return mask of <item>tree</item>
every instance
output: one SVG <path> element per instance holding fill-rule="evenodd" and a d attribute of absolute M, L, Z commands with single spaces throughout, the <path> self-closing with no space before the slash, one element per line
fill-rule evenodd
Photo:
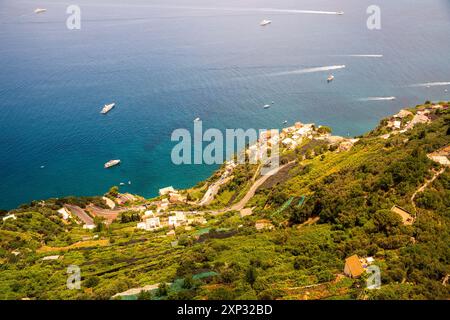
<path fill-rule="evenodd" d="M 99 278 L 95 276 L 89 278 L 85 281 L 84 285 L 88 288 L 92 288 L 98 285 L 99 281 Z"/>
<path fill-rule="evenodd" d="M 373 221 L 376 228 L 378 232 L 383 232 L 387 234 L 391 234 L 395 233 L 396 229 L 400 225 L 402 221 L 399 215 L 389 210 L 377 210 L 373 216 Z"/>
<path fill-rule="evenodd" d="M 317 132 L 321 134 L 325 134 L 333 132 L 332 131 L 332 129 L 330 127 L 326 126 L 320 126 L 322 127 L 318 128 Z"/>
<path fill-rule="evenodd" d="M 95 232 L 100 232 L 104 230 L 105 230 L 106 226 L 104 222 L 105 219 L 102 217 L 95 217 L 94 220 L 94 224 L 96 225 L 95 230 Z"/>
<path fill-rule="evenodd" d="M 108 193 L 110 193 L 108 194 L 114 197 L 118 197 L 117 196 L 119 192 L 119 188 L 116 186 L 112 186 L 114 187 L 111 187 Z"/>
<path fill-rule="evenodd" d="M 165 282 L 161 282 L 158 287 L 157 294 L 157 296 L 161 297 L 169 295 L 168 294 L 168 286 Z"/>
<path fill-rule="evenodd" d="M 257 274 L 256 269 L 252 266 L 251 266 L 247 269 L 245 277 L 246 282 L 248 282 L 252 287 L 255 282 L 257 278 Z"/>
<path fill-rule="evenodd" d="M 191 289 L 194 285 L 194 281 L 192 275 L 188 275 L 183 279 L 183 283 L 182 287 L 185 289 Z"/>

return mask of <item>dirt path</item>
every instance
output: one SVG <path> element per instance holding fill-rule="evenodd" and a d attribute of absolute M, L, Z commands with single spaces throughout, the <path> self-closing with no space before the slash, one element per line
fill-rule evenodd
<path fill-rule="evenodd" d="M 445 167 L 440 170 L 436 172 L 435 173 L 432 178 L 426 181 L 422 186 L 417 189 L 411 197 L 410 202 L 411 200 L 412 205 L 414 208 L 414 209 L 417 216 L 416 206 L 414 200 L 417 195 L 417 194 L 422 192 L 432 183 L 444 172 L 446 168 Z"/>

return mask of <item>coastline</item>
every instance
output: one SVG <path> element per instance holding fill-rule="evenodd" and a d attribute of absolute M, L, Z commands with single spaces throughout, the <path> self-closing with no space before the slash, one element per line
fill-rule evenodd
<path fill-rule="evenodd" d="M 354 138 L 338 136 L 331 136 L 330 134 L 326 134 L 318 139 L 328 139 L 333 140 L 334 143 L 338 142 L 340 143 L 347 144 L 347 146 L 342 147 L 348 150 L 352 145 L 358 141 L 358 139 Z M 179 191 L 185 192 L 195 187 L 196 185 L 204 183 L 208 180 L 212 179 L 217 173 L 222 171 L 222 169 L 226 164 L 230 165 L 230 161 L 226 161 L 217 169 L 213 169 L 210 173 L 206 179 L 198 179 L 193 182 L 188 188 L 183 189 L 179 189 Z M 105 195 L 97 194 L 95 195 L 82 196 L 78 195 L 61 195 L 58 197 L 53 197 L 49 199 L 60 199 L 68 197 L 83 198 L 101 197 Z M 298 122 L 292 126 L 285 127 L 280 130 L 282 136 L 284 132 L 293 132 L 295 128 L 296 124 L 302 124 Z M 136 196 L 145 199 L 158 199 L 157 190 L 152 193 L 157 194 L 153 197 L 144 197 L 139 193 L 131 193 Z M 257 141 L 251 145 L 247 148 L 250 150 L 256 146 L 262 137 L 259 137 Z M 306 124 L 306 127 L 315 127 L 314 123 Z M 45 199 L 37 200 L 33 199 L 31 202 L 45 201 Z M 376 129 L 375 127 L 365 133 L 364 135 L 369 133 Z M 217 193 L 220 186 L 220 185 L 213 188 L 218 189 L 213 193 Z M 20 206 L 18 206 L 5 210 L 7 211 L 15 209 Z M 267 132 L 270 132 L 270 130 L 279 130 L 277 129 L 268 129 Z M 226 180 L 226 175 L 220 179 Z M 441 103 L 443 102 L 432 102 L 435 104 Z M 124 190 L 125 194 L 130 194 L 129 192 L 125 191 Z M 400 113 L 405 108 L 399 110 Z M 23 205 L 27 205 L 29 203 L 23 203 Z M 323 126 L 318 126 L 317 129 L 322 127 Z M 389 118 L 396 115 L 393 115 L 387 118 Z M 412 126 L 408 127 L 412 129 Z M 235 164 L 231 166 L 235 167 Z M 387 139 L 386 135 L 384 138 Z M 205 203 L 201 205 L 208 204 Z"/>

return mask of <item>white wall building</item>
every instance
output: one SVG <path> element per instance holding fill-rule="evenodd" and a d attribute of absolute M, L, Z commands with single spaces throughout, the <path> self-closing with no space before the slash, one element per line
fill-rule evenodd
<path fill-rule="evenodd" d="M 62 207 L 63 208 L 60 208 L 57 212 L 61 214 L 64 220 L 68 220 L 70 216 L 70 214 L 66 208 Z"/>
<path fill-rule="evenodd" d="M 18 218 L 13 214 L 9 215 L 8 215 L 4 217 L 3 216 L 3 221 L 5 221 L 9 219 L 15 220 Z"/>
<path fill-rule="evenodd" d="M 177 191 L 171 186 L 167 187 L 164 188 L 160 189 L 159 190 L 159 195 L 161 196 L 166 195 L 172 193 L 176 193 Z"/>
<path fill-rule="evenodd" d="M 176 218 L 176 216 L 169 216 L 169 218 L 168 222 L 169 226 L 174 226 L 174 227 L 178 226 L 177 216 Z"/>

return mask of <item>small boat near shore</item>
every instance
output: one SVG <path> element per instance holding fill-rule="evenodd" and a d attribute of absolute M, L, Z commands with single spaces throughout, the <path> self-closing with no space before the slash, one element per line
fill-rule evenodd
<path fill-rule="evenodd" d="M 267 109 L 271 107 L 271 105 L 267 104 L 262 107 L 265 109 Z"/>
<path fill-rule="evenodd" d="M 47 11 L 47 9 L 43 8 L 38 8 L 34 10 L 34 13 L 37 14 L 43 13 Z"/>
<path fill-rule="evenodd" d="M 106 104 L 101 111 L 101 114 L 106 114 L 110 111 L 115 107 L 115 103 L 110 103 L 112 104 Z"/>
<path fill-rule="evenodd" d="M 118 159 L 116 160 L 111 160 L 105 163 L 104 166 L 105 169 L 113 167 L 119 165 L 121 162 L 122 161 Z"/>
<path fill-rule="evenodd" d="M 329 75 L 327 79 L 328 84 L 329 83 L 333 81 L 334 80 L 334 76 L 333 75 Z"/>
<path fill-rule="evenodd" d="M 198 117 L 194 119 L 194 122 L 198 122 L 202 120 Z"/>
<path fill-rule="evenodd" d="M 270 20 L 265 20 L 267 19 L 263 20 L 262 20 L 260 24 L 260 26 L 266 26 L 272 23 L 272 21 Z"/>

